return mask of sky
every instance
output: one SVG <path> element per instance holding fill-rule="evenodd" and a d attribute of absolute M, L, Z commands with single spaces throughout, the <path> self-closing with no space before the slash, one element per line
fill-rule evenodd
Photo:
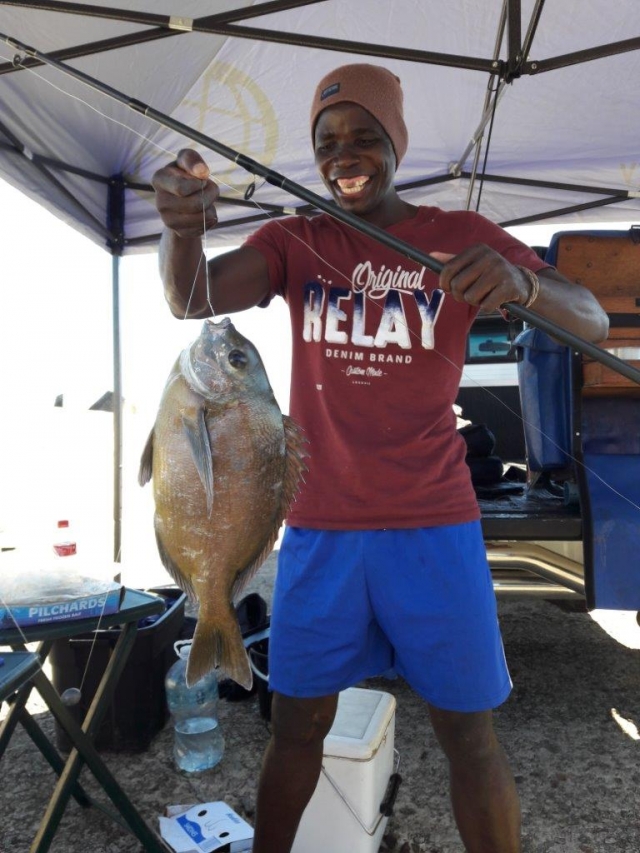
<path fill-rule="evenodd" d="M 112 256 L 58 218 L 0 180 L 0 204 L 3 210 L 2 259 L 0 266 L 0 396 L 4 416 L 0 420 L 0 544 L 16 544 L 28 554 L 47 555 L 56 519 L 72 517 L 80 550 L 110 561 L 113 550 L 113 419 L 108 413 L 87 411 L 113 384 L 112 291 Z M 168 372 L 182 349 L 198 336 L 202 321 L 183 321 L 173 318 L 164 300 L 155 253 L 122 258 L 120 269 L 120 312 L 124 409 L 123 436 L 123 560 L 155 567 L 150 582 L 168 581 L 158 561 L 152 524 L 151 487 L 141 489 L 137 482 L 138 460 L 154 419 Z M 280 407 L 287 412 L 291 340 L 285 303 L 279 304 L 234 315 L 234 325 L 259 348 Z M 53 409 L 57 395 L 64 394 L 64 408 Z"/>
<path fill-rule="evenodd" d="M 0 395 L 3 411 L 0 427 L 0 536 L 22 542 L 22 547 L 48 547 L 56 519 L 72 516 L 84 537 L 83 550 L 112 559 L 112 497 L 113 463 L 112 416 L 86 410 L 113 386 L 112 327 L 112 262 L 109 254 L 27 197 L 0 180 L 0 204 L 4 212 L 0 292 Z M 126 257 L 121 262 L 120 311 L 124 408 L 123 441 L 123 561 L 159 567 L 152 526 L 151 488 L 141 489 L 137 483 L 138 460 L 154 418 L 169 370 L 182 349 L 198 336 L 201 322 L 173 319 L 163 298 L 155 253 Z M 257 308 L 233 316 L 234 325 L 258 347 L 282 411 L 288 411 L 290 336 L 286 306 L 277 299 L 267 310 Z M 512 229 L 520 239 L 534 245 L 546 245 L 551 235 L 564 224 Z M 57 395 L 64 394 L 64 409 L 52 408 Z"/>
<path fill-rule="evenodd" d="M 5 183 L 0 181 L 0 205 L 12 215 L 3 217 L 2 285 L 0 289 L 0 345 L 4 362 L 13 366 L 0 372 L 0 389 L 4 400 L 19 400 L 19 406 L 36 407 L 53 404 L 57 395 L 63 392 L 65 406 L 85 410 L 113 385 L 112 338 L 112 256 L 58 218 Z M 122 258 L 120 269 L 121 329 L 124 397 L 127 406 L 154 411 L 171 365 L 182 348 L 199 335 L 200 321 L 181 321 L 172 317 L 164 301 L 155 253 Z M 234 317 L 238 329 L 256 344 L 269 364 L 268 370 L 281 406 L 286 405 L 288 390 L 288 324 L 285 310 L 255 310 Z"/>

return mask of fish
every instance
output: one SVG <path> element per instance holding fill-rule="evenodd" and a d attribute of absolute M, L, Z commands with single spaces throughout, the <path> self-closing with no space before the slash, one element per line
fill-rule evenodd
<path fill-rule="evenodd" d="M 155 536 L 161 561 L 177 584 L 198 604 L 198 616 L 187 666 L 186 681 L 190 687 L 216 667 L 249 691 L 254 679 L 233 602 L 273 550 L 281 526 L 303 480 L 308 456 L 306 436 L 294 420 L 280 411 L 257 348 L 237 331 L 229 318 L 205 320 L 198 338 L 180 353 L 166 381 L 156 419 L 141 456 L 138 480 L 142 486 L 152 480 Z"/>

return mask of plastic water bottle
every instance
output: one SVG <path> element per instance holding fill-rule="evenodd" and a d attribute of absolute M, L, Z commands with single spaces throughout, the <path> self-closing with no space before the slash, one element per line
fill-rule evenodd
<path fill-rule="evenodd" d="M 198 774 L 215 767 L 220 761 L 224 752 L 224 740 L 218 721 L 218 684 L 216 674 L 214 670 L 189 688 L 186 683 L 186 670 L 191 641 L 176 641 L 174 646 L 178 659 L 168 672 L 165 679 L 165 686 L 167 702 L 174 726 L 174 758 L 177 768 L 187 775 Z"/>
<path fill-rule="evenodd" d="M 54 552 L 60 557 L 74 556 L 77 552 L 76 542 L 70 524 L 68 520 L 59 520 L 57 523 L 57 531 L 54 539 L 53 548 Z"/>

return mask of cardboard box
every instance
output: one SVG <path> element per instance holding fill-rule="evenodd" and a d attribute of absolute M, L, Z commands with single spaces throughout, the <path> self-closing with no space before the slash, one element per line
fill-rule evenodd
<path fill-rule="evenodd" d="M 253 839 L 253 829 L 223 801 L 193 805 L 184 813 L 168 818 L 160 817 L 160 831 L 162 837 L 176 853 L 235 853 L 244 853 L 251 851 Z"/>
<path fill-rule="evenodd" d="M 16 551 L 2 554 L 2 562 L 0 566 L 0 630 L 42 624 L 97 617 L 118 612 L 125 589 L 121 583 L 114 581 L 113 563 L 102 564 L 98 561 L 75 556 L 61 557 Z"/>
<path fill-rule="evenodd" d="M 41 624 L 97 617 L 117 612 L 120 608 L 123 592 L 123 585 L 111 582 L 108 588 L 98 593 L 79 597 L 62 597 L 58 600 L 54 599 L 45 602 L 36 600 L 29 602 L 11 603 L 1 602 L 0 607 L 0 629 L 14 628 L 16 624 L 23 627 Z"/>
<path fill-rule="evenodd" d="M 304 814 L 291 853 L 375 853 L 379 848 L 388 817 L 380 812 L 394 768 L 395 699 L 391 694 L 379 691 L 351 688 L 340 693 L 336 719 L 324 743 L 323 772 L 313 796 Z"/>

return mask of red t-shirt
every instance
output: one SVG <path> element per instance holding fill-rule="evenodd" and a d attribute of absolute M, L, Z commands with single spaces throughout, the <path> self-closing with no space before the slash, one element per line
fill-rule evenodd
<path fill-rule="evenodd" d="M 407 528 L 463 523 L 480 517 L 453 408 L 464 363 L 467 333 L 478 311 L 437 289 L 437 275 L 323 213 L 313 218 L 295 217 L 268 222 L 246 241 L 265 256 L 269 269 L 271 296 L 280 295 L 288 302 L 292 328 L 292 371 L 290 413 L 308 438 L 308 473 L 286 521 L 291 525 L 323 529 Z M 532 250 L 483 217 L 468 211 L 446 212 L 434 207 L 420 207 L 416 216 L 389 227 L 386 231 L 426 252 L 439 251 L 456 254 L 474 243 L 487 243 L 511 261 L 536 271 L 546 266 Z"/>

